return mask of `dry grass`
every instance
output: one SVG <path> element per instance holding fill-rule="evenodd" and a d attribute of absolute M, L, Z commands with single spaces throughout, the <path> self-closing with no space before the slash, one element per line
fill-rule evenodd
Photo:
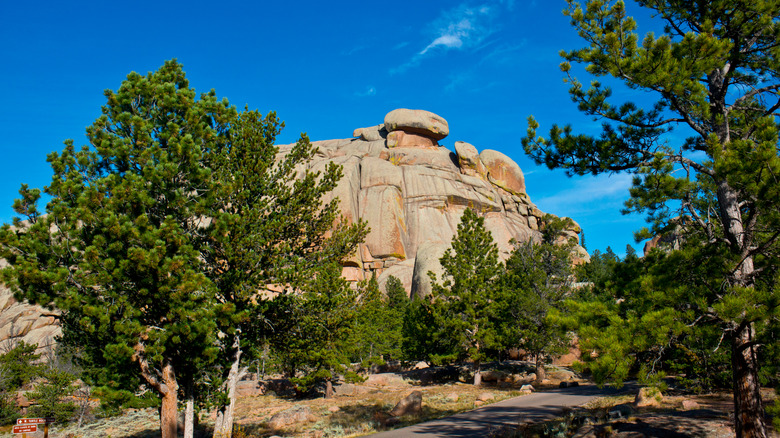
<path fill-rule="evenodd" d="M 351 396 L 337 396 L 331 399 L 290 400 L 271 395 L 256 397 L 246 397 L 239 400 L 236 413 L 247 437 L 261 437 L 279 433 L 289 437 L 352 437 L 365 435 L 392 428 L 402 427 L 455 414 L 472 409 L 480 405 L 476 400 L 478 395 L 485 393 L 492 394 L 494 398 L 485 404 L 492 403 L 521 395 L 517 390 L 482 387 L 478 388 L 465 384 L 447 384 L 421 387 L 417 386 L 392 387 L 377 389 L 369 389 L 362 393 Z M 315 417 L 314 421 L 275 431 L 269 429 L 266 424 L 275 413 L 288 409 L 294 406 L 308 406 Z M 423 403 L 422 412 L 415 416 L 400 417 L 391 427 L 387 425 L 388 413 L 398 401 L 415 390 L 420 390 L 423 394 Z M 336 412 L 330 411 L 334 407 L 339 407 Z M 457 400 L 450 396 L 457 393 Z"/>

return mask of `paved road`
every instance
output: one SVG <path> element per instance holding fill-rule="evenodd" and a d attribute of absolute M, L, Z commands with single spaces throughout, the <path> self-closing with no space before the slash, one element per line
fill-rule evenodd
<path fill-rule="evenodd" d="M 618 392 L 608 388 L 601 389 L 592 385 L 552 390 L 509 399 L 467 412 L 403 428 L 369 435 L 373 438 L 401 438 L 405 437 L 420 438 L 436 437 L 449 438 L 484 437 L 492 430 L 527 422 L 535 422 L 552 418 L 561 412 L 564 408 L 581 405 L 596 397 Z"/>

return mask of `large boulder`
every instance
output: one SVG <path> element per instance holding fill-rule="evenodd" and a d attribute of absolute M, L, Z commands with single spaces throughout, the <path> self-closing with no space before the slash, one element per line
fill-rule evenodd
<path fill-rule="evenodd" d="M 514 194 L 525 194 L 526 190 L 523 173 L 519 166 L 507 156 L 500 152 L 492 150 L 483 150 L 479 156 L 480 160 L 486 168 L 489 180 L 498 186 Z"/>
<path fill-rule="evenodd" d="M 447 121 L 442 117 L 431 112 L 422 110 L 401 109 L 397 109 L 392 111 L 385 116 L 384 123 L 385 128 L 390 132 L 401 130 L 407 132 L 416 134 L 436 140 L 440 140 L 446 137 L 449 133 L 449 129 Z"/>

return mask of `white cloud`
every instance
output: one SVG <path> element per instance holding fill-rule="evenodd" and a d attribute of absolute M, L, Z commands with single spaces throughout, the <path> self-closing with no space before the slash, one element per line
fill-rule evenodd
<path fill-rule="evenodd" d="M 465 4 L 461 5 L 451 10 L 446 11 L 434 21 L 433 27 L 437 30 L 432 42 L 419 52 L 419 55 L 423 55 L 438 47 L 449 49 L 461 49 L 475 47 L 496 30 L 495 24 L 496 12 L 495 8 L 485 5 L 470 7 Z"/>
<path fill-rule="evenodd" d="M 485 47 L 480 45 L 500 28 L 497 23 L 501 7 L 511 9 L 513 1 L 499 1 L 491 6 L 486 4 L 473 6 L 464 3 L 452 9 L 442 12 L 432 23 L 429 27 L 434 29 L 430 42 L 422 49 L 411 57 L 408 61 L 398 67 L 390 70 L 390 74 L 401 73 L 419 64 L 423 58 L 437 52 L 453 50 L 467 50 L 471 49 L 478 50 Z"/>

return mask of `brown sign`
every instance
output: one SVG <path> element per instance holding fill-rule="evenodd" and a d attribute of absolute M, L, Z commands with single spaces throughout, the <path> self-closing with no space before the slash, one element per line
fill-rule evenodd
<path fill-rule="evenodd" d="M 14 425 L 12 431 L 13 434 L 30 433 L 38 432 L 37 431 L 37 425 L 35 424 L 23 424 L 21 425 Z"/>

